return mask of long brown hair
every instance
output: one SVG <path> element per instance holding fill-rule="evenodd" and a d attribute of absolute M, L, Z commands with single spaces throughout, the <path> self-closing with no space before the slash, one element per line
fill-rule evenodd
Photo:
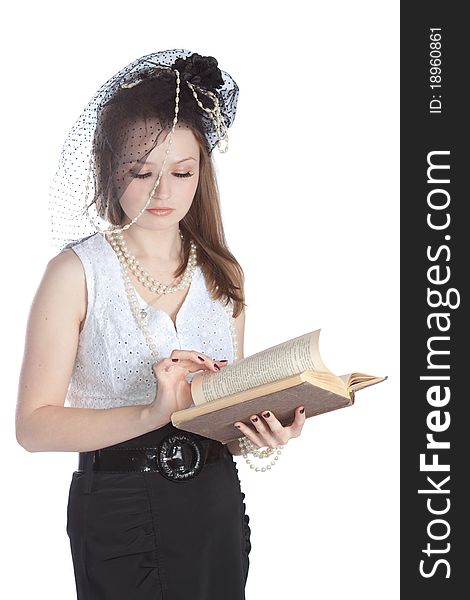
<path fill-rule="evenodd" d="M 182 260 L 176 272 L 176 278 L 183 274 L 189 257 L 190 239 L 194 240 L 198 248 L 198 262 L 204 274 L 208 290 L 214 300 L 220 299 L 226 305 L 233 300 L 233 317 L 239 316 L 245 305 L 243 269 L 229 249 L 225 236 L 221 213 L 219 192 L 213 164 L 199 111 L 195 110 L 194 99 L 185 95 L 184 86 L 181 90 L 178 123 L 185 125 L 192 131 L 199 145 L 199 181 L 190 209 L 179 224 L 184 237 Z M 122 88 L 117 91 L 112 100 L 103 107 L 95 132 L 93 150 L 96 168 L 95 195 L 94 201 L 99 215 L 115 225 L 122 225 L 125 216 L 113 185 L 113 176 L 118 167 L 118 158 L 123 141 L 122 133 L 128 123 L 140 119 L 145 122 L 157 120 L 161 125 L 163 131 L 171 126 L 174 108 L 174 81 L 168 81 L 164 74 L 160 77 L 154 77 L 132 88 Z M 152 145 L 156 145 L 157 140 L 153 140 Z"/>

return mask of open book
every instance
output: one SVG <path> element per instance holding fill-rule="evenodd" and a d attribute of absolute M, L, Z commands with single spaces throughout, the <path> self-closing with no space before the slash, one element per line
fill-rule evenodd
<path fill-rule="evenodd" d="M 368 386 L 384 381 L 387 377 L 379 377 L 355 372 L 347 375 L 337 376 L 326 367 L 321 358 L 319 350 L 319 329 L 274 346 L 242 359 L 225 367 L 219 372 L 202 371 L 194 376 L 191 383 L 191 390 L 194 406 L 173 413 L 171 419 L 174 426 L 225 443 L 241 437 L 241 432 L 233 424 L 238 421 L 251 425 L 250 416 L 271 410 L 283 426 L 290 425 L 294 419 L 295 407 L 304 406 L 307 418 L 353 404 L 355 392 Z"/>

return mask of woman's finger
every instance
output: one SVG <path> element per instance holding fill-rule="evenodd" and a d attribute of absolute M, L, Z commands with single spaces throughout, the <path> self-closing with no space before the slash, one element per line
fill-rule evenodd
<path fill-rule="evenodd" d="M 251 423 L 259 434 L 265 441 L 265 445 L 273 447 L 280 445 L 284 443 L 284 439 L 282 435 L 282 425 L 279 424 L 279 429 L 274 425 L 276 431 L 269 426 L 259 415 L 252 415 L 250 418 Z"/>
<path fill-rule="evenodd" d="M 170 372 L 176 369 L 176 367 L 184 373 L 186 376 L 189 370 L 178 362 L 174 362 L 169 358 L 165 358 L 156 363 L 153 364 L 152 367 L 155 374 L 158 377 Z"/>
<path fill-rule="evenodd" d="M 266 411 L 261 414 L 266 428 L 267 428 L 275 434 L 282 434 L 284 428 L 279 421 L 271 411 Z"/>
<path fill-rule="evenodd" d="M 184 366 L 188 366 L 192 371 L 204 369 L 217 372 L 221 368 L 210 357 L 203 353 L 196 351 L 175 349 L 171 352 L 170 359 L 178 359 L 178 361 L 183 361 Z"/>
<path fill-rule="evenodd" d="M 290 438 L 299 436 L 306 419 L 304 407 L 300 406 L 295 411 L 294 421 L 288 426 L 283 426 L 271 411 L 265 411 L 262 415 L 266 423 L 277 438 L 285 440 L 284 443 Z"/>
<path fill-rule="evenodd" d="M 155 373 L 160 373 L 164 371 L 167 371 L 169 367 L 175 365 L 175 362 L 171 360 L 171 359 L 167 357 L 153 364 L 152 367 Z"/>
<path fill-rule="evenodd" d="M 219 365 L 221 367 L 229 366 L 228 365 L 228 360 L 226 359 L 215 359 L 214 357 L 213 361 Z"/>
<path fill-rule="evenodd" d="M 237 422 L 236 425 L 240 424 L 244 427 L 241 428 L 250 439 L 260 447 L 265 446 L 276 447 L 284 443 L 282 436 L 276 436 L 271 432 L 269 428 L 261 419 L 258 415 L 253 415 L 250 419 L 251 422 L 256 431 L 255 433 L 253 429 L 247 426 L 243 423 Z"/>
<path fill-rule="evenodd" d="M 306 415 L 304 407 L 302 405 L 296 409 L 295 414 L 294 420 L 290 426 L 286 427 L 286 429 L 290 429 L 291 437 L 296 437 L 300 436 L 301 432 L 306 420 Z"/>
<path fill-rule="evenodd" d="M 251 440 L 256 446 L 260 448 L 267 445 L 265 441 L 258 435 L 254 433 L 253 429 L 246 425 L 242 422 L 238 422 L 234 424 L 241 432 L 244 436 Z"/>
<path fill-rule="evenodd" d="M 241 422 L 234 423 L 248 438 L 259 446 L 266 445 L 273 447 L 286 444 L 290 438 L 299 437 L 306 419 L 304 407 L 298 407 L 295 412 L 295 418 L 291 425 L 283 427 L 272 411 L 261 412 L 261 416 L 253 415 L 249 418 L 257 433 L 254 433 L 252 429 Z"/>

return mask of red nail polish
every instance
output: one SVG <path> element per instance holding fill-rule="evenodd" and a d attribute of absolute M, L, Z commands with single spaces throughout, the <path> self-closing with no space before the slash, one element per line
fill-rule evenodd
<path fill-rule="evenodd" d="M 172 358 L 173 363 L 174 362 L 178 362 L 180 360 L 177 358 Z"/>
<path fill-rule="evenodd" d="M 252 421 L 256 422 L 257 420 L 258 422 L 258 417 L 256 416 L 252 418 Z"/>
<path fill-rule="evenodd" d="M 214 364 L 214 367 L 218 370 L 220 370 L 220 367 L 216 364 Z"/>
<path fill-rule="evenodd" d="M 239 428 L 242 426 L 238 425 L 234 425 L 238 428 Z"/>
<path fill-rule="evenodd" d="M 301 408 L 299 412 L 301 413 L 299 414 L 303 414 L 305 410 L 303 407 L 302 410 Z"/>
<path fill-rule="evenodd" d="M 268 412 L 267 412 L 262 415 L 266 418 L 269 418 L 270 417 L 270 413 Z"/>

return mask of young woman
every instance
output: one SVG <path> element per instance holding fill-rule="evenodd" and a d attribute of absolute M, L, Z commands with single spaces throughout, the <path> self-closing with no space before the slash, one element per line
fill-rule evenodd
<path fill-rule="evenodd" d="M 233 454 L 241 454 L 238 440 L 227 445 L 174 428 L 171 413 L 191 405 L 191 378 L 200 370 L 216 371 L 243 357 L 244 317 L 243 271 L 226 245 L 211 152 L 216 145 L 226 151 L 227 131 L 235 116 L 238 88 L 230 76 L 218 68 L 216 59 L 181 50 L 154 53 L 129 64 L 99 89 L 68 136 L 53 186 L 53 235 L 63 248 L 48 264 L 31 308 L 17 407 L 17 441 L 28 451 L 79 451 L 79 467 L 72 475 L 67 512 L 67 524 L 79 600 L 188 600 L 243 600 L 249 566 L 250 530 Z M 256 457 L 258 448 L 268 446 L 267 454 L 300 434 L 305 420 L 302 407 L 298 407 L 292 425 L 284 428 L 271 412 L 252 416 L 252 426 L 234 423 Z M 85 197 L 86 212 L 78 207 Z M 92 202 L 87 201 L 93 186 Z"/>

